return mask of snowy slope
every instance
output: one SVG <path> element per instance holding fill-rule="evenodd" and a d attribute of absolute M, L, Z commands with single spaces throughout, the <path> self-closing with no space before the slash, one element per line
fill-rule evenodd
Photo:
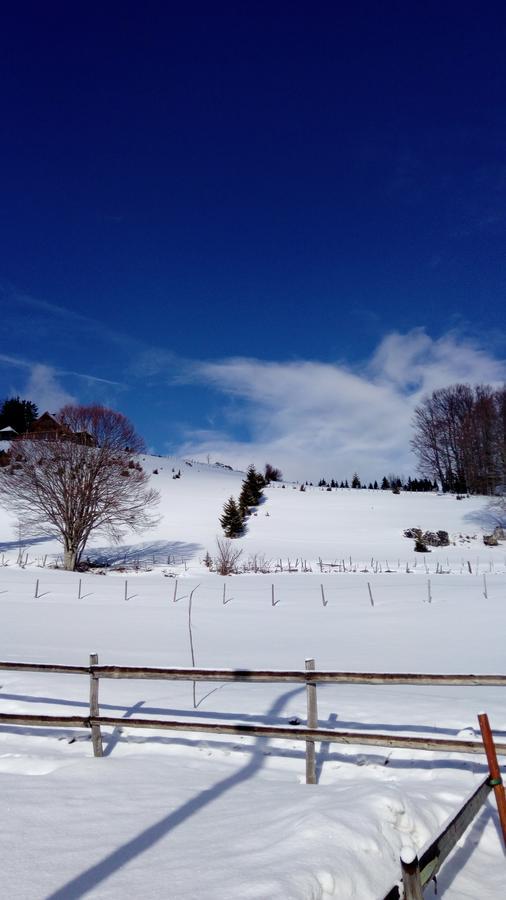
<path fill-rule="evenodd" d="M 181 900 L 380 898 L 397 878 L 401 846 L 421 847 L 484 776 L 483 758 L 341 745 L 317 746 L 319 785 L 305 786 L 303 746 L 296 742 L 127 729 L 129 716 L 159 716 L 231 722 L 285 724 L 294 717 L 305 720 L 305 692 L 298 685 L 198 684 L 194 710 L 190 683 L 108 681 L 100 683 L 101 712 L 125 717 L 123 729 L 104 729 L 105 758 L 93 760 L 88 733 L 9 726 L 0 730 L 0 789 L 2 796 L 3 895 L 13 900 L 141 897 Z M 117 551 L 100 545 L 100 550 L 129 563 L 126 571 L 80 575 L 40 566 L 44 554 L 58 553 L 55 543 L 26 544 L 27 566 L 17 567 L 18 543 L 5 514 L 0 520 L 0 630 L 3 659 L 86 664 L 94 650 L 103 663 L 189 666 L 188 595 L 193 588 L 193 638 L 198 666 L 302 668 L 306 657 L 315 656 L 318 667 L 342 670 L 481 672 L 506 672 L 503 636 L 506 631 L 504 547 L 485 549 L 480 534 L 490 523 L 485 500 L 361 491 L 300 491 L 273 485 L 242 541 L 244 556 L 260 552 L 273 559 L 303 557 L 312 563 L 313 572 L 221 577 L 206 571 L 200 562 L 206 549 L 213 551 L 219 514 L 225 498 L 240 491 L 241 473 L 155 457 L 147 461 L 161 494 L 163 519 L 153 532 Z M 319 723 L 334 728 L 453 737 L 475 733 L 477 712 L 486 709 L 498 738 L 506 739 L 506 698 L 504 688 L 318 687 Z M 504 864 L 494 803 L 489 802 L 438 878 L 438 895 L 450 900 L 501 898 L 504 892 Z M 88 703 L 87 677 L 0 671 L 0 712 L 85 714 Z M 413 544 L 401 535 L 406 526 L 449 530 L 456 543 L 414 564 Z M 318 558 L 348 560 L 348 572 L 320 572 Z M 141 556 L 152 571 L 132 571 L 132 560 Z M 451 574 L 435 572 L 438 559 Z"/>
<path fill-rule="evenodd" d="M 486 548 L 481 535 L 492 530 L 499 520 L 496 513 L 488 511 L 488 498 L 474 497 L 458 501 L 451 495 L 404 493 L 395 496 L 389 491 L 338 489 L 330 492 L 314 487 L 301 492 L 296 485 L 271 484 L 264 492 L 265 498 L 257 513 L 249 518 L 245 534 L 235 545 L 243 549 L 243 560 L 251 554 L 262 554 L 271 561 L 303 559 L 315 564 L 320 559 L 330 562 L 344 559 L 358 565 L 374 559 L 397 569 L 397 563 L 414 563 L 413 542 L 402 536 L 407 527 L 448 531 L 455 545 L 431 553 L 430 562 L 434 568 L 437 561 L 457 571 L 470 559 L 473 565 L 478 555 L 483 565 L 493 561 L 504 564 L 504 552 L 499 548 Z M 159 524 L 140 538 L 134 535 L 119 548 L 109 547 L 97 537 L 90 543 L 90 555 L 131 563 L 136 560 L 161 564 L 169 558 L 186 559 L 191 569 L 197 570 L 206 550 L 214 555 L 217 536 L 222 535 L 219 519 L 225 500 L 239 494 L 244 474 L 219 466 L 185 461 L 174 457 L 144 457 L 142 461 L 147 473 L 159 470 L 150 480 L 161 495 Z M 16 559 L 19 551 L 19 534 L 16 520 L 0 509 L 0 550 L 6 559 Z M 25 539 L 21 533 L 21 542 L 32 559 L 42 559 L 45 554 L 58 555 L 60 545 L 41 536 Z M 172 477 L 180 471 L 181 478 Z"/>

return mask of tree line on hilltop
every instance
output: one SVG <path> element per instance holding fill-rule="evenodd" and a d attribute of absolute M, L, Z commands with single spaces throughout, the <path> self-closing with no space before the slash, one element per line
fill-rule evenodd
<path fill-rule="evenodd" d="M 404 479 L 396 475 L 384 476 L 383 477 L 380 485 L 376 479 L 374 482 L 362 482 L 358 474 L 356 472 L 351 480 L 351 489 L 358 489 L 381 490 L 390 490 L 396 493 L 402 491 L 429 492 L 438 489 L 438 483 L 427 478 L 412 478 Z M 338 488 L 350 488 L 348 480 L 339 482 L 338 480 L 332 479 L 328 482 L 324 477 L 318 481 L 317 486 L 326 488 L 330 490 Z M 312 486 L 312 482 L 305 482 L 306 486 Z"/>

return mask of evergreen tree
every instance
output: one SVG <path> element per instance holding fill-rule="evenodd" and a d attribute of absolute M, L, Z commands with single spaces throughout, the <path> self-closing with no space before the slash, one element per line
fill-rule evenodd
<path fill-rule="evenodd" d="M 238 504 L 234 498 L 230 497 L 228 501 L 224 504 L 223 513 L 220 519 L 220 523 L 227 538 L 233 538 L 242 534 L 244 526 L 242 514 Z"/>
<path fill-rule="evenodd" d="M 356 489 L 361 487 L 361 482 L 359 477 L 357 473 L 354 473 L 354 475 L 352 481 L 352 488 Z"/>
<path fill-rule="evenodd" d="M 390 483 L 387 477 L 385 475 L 382 480 L 381 487 L 382 490 L 389 490 L 390 488 Z"/>
<path fill-rule="evenodd" d="M 258 505 L 263 495 L 262 489 L 265 485 L 265 481 L 262 475 L 255 470 L 254 466 L 250 466 L 247 471 L 246 476 L 242 484 L 241 493 L 239 499 L 239 510 L 243 517 L 248 514 L 249 509 Z"/>
<path fill-rule="evenodd" d="M 38 416 L 38 408 L 33 402 L 26 400 L 21 400 L 18 396 L 5 399 L 0 408 L 0 428 L 11 427 L 19 434 L 23 434 L 27 432 L 35 420 Z"/>
<path fill-rule="evenodd" d="M 378 490 L 378 483 L 376 479 L 373 486 L 374 491 L 375 490 Z"/>

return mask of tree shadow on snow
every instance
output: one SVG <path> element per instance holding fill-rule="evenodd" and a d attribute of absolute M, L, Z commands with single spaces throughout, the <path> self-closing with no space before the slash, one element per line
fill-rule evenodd
<path fill-rule="evenodd" d="M 256 751 L 246 765 L 238 771 L 222 779 L 158 821 L 71 880 L 47 897 L 46 900 L 76 900 L 94 889 L 126 864 L 146 851 L 168 835 L 171 831 L 182 824 L 195 814 L 237 786 L 253 777 L 263 767 L 264 755 L 263 751 L 268 742 L 266 738 L 258 737 L 255 742 Z M 270 709 L 270 715 L 278 715 L 288 700 L 305 688 L 297 687 L 280 696 Z"/>
<path fill-rule="evenodd" d="M 54 539 L 54 535 L 49 534 L 30 537 L 24 537 L 20 540 L 18 539 L 10 541 L 6 541 L 0 542 L 0 552 L 8 552 L 14 550 L 24 550 L 28 547 L 47 542 Z"/>
<path fill-rule="evenodd" d="M 87 549 L 85 556 L 95 564 L 110 566 L 144 564 L 178 564 L 185 560 L 189 560 L 196 556 L 202 549 L 202 545 L 180 541 L 159 541 L 143 542 L 137 544 L 97 547 L 91 547 Z"/>
<path fill-rule="evenodd" d="M 482 509 L 472 511 L 464 515 L 463 520 L 475 526 L 478 526 L 490 533 L 496 527 L 506 527 L 506 509 L 498 504 L 498 502 L 491 501 L 487 506 Z"/>

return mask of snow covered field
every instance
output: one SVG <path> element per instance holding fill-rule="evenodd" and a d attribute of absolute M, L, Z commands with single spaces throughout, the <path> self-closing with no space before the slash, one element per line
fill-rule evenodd
<path fill-rule="evenodd" d="M 401 846 L 421 847 L 478 784 L 486 770 L 483 757 L 317 744 L 318 786 L 304 785 L 304 749 L 302 743 L 128 729 L 128 717 L 164 717 L 284 725 L 291 719 L 305 720 L 305 689 L 300 685 L 198 684 L 195 710 L 190 683 L 143 681 L 100 682 L 101 712 L 126 718 L 123 729 L 104 729 L 105 758 L 94 760 L 88 733 L 46 728 L 4 727 L 0 733 L 0 789 L 2 793 L 3 896 L 14 900 L 135 897 L 183 900 L 380 898 L 397 879 Z M 317 667 L 341 670 L 505 673 L 506 593 L 506 546 L 485 548 L 481 536 L 497 523 L 485 500 L 385 492 L 300 490 L 273 485 L 240 542 L 244 559 L 260 553 L 272 561 L 305 560 L 310 573 L 243 574 L 223 580 L 201 564 L 206 550 L 214 555 L 219 513 L 227 496 L 238 495 L 242 476 L 222 468 L 152 457 L 146 464 L 162 494 L 162 520 L 154 531 L 116 550 L 99 543 L 93 553 L 119 565 L 105 576 L 70 574 L 48 567 L 59 546 L 44 539 L 23 544 L 25 568 L 16 565 L 20 547 L 15 523 L 0 512 L 0 597 L 1 657 L 6 660 L 85 664 L 95 650 L 101 663 L 171 666 L 189 666 L 188 595 L 193 588 L 193 637 L 199 667 L 303 668 L 305 657 L 315 656 Z M 319 686 L 319 723 L 324 727 L 440 737 L 473 736 L 478 711 L 487 710 L 497 738 L 506 738 L 506 693 L 499 687 Z M 504 861 L 494 802 L 490 800 L 438 877 L 438 896 L 448 899 L 504 896 Z M 87 677 L 0 671 L 0 712 L 87 714 Z M 409 526 L 448 531 L 454 544 L 421 558 L 401 532 Z M 345 559 L 347 571 L 320 570 L 319 559 L 325 564 Z"/>

